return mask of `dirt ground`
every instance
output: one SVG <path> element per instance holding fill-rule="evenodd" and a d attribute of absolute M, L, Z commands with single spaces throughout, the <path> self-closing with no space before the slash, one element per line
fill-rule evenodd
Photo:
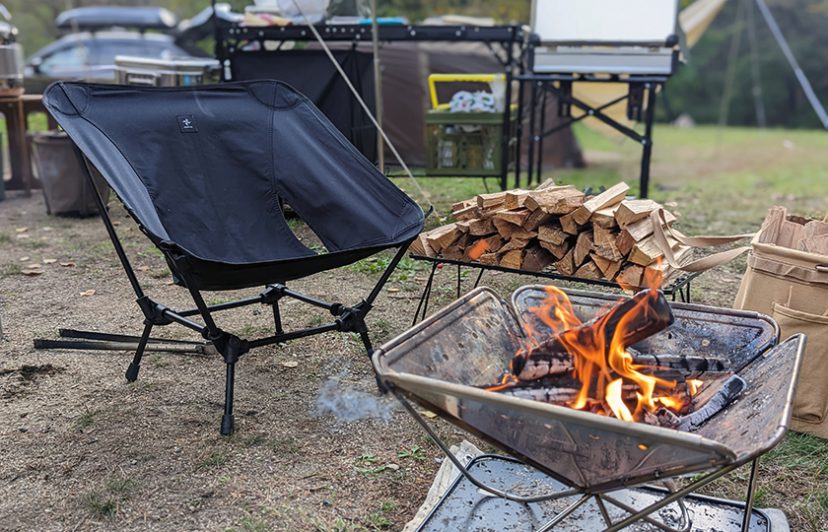
<path fill-rule="evenodd" d="M 0 206 L 0 445 L 0 528 L 8 530 L 369 530 L 400 529 L 418 508 L 439 465 L 440 454 L 417 425 L 390 398 L 377 396 L 370 366 L 357 337 L 330 334 L 251 351 L 236 366 L 236 435 L 225 439 L 217 433 L 223 402 L 224 366 L 218 357 L 147 354 L 137 383 L 129 384 L 123 379 L 130 353 L 39 351 L 32 348 L 32 338 L 54 338 L 59 327 L 139 334 L 141 316 L 100 220 L 48 217 L 40 194 L 28 198 L 12 194 Z M 405 330 L 410 324 L 427 271 L 407 260 L 378 300 L 369 321 L 376 344 Z M 148 294 L 174 307 L 189 307 L 183 289 L 171 285 L 164 261 L 114 202 L 111 212 Z M 380 262 L 367 262 L 293 283 L 292 287 L 320 297 L 352 304 L 369 293 Z M 739 283 L 739 264 L 702 276 L 694 286 L 694 298 L 704 294 L 704 303 L 730 305 Z M 219 325 L 242 335 L 265 335 L 273 326 L 268 308 L 253 306 L 219 315 Z M 286 326 L 320 324 L 325 316 L 296 302 L 283 305 Z M 438 306 L 453 299 L 454 271 L 439 272 L 435 297 Z M 503 295 L 532 280 L 495 275 L 483 279 Z M 467 436 L 446 423 L 435 421 L 435 426 L 452 444 Z M 333 416 L 323 402 L 345 393 L 350 400 Z M 183 328 L 167 327 L 157 335 L 175 338 L 193 338 Z M 231 299 L 235 293 L 213 293 L 206 299 L 212 303 Z M 346 421 L 344 409 L 359 420 Z"/>

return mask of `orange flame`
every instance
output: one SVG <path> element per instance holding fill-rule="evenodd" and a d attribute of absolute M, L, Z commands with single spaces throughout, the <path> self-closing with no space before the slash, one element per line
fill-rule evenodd
<path fill-rule="evenodd" d="M 603 408 L 603 413 L 627 421 L 641 420 L 646 412 L 653 412 L 662 406 L 678 413 L 688 402 L 687 392 L 677 389 L 677 382 L 641 372 L 646 367 L 636 364 L 623 343 L 625 332 L 633 329 L 635 316 L 648 313 L 648 300 L 658 296 L 657 284 L 651 284 L 646 297 L 637 302 L 631 311 L 620 316 L 611 338 L 605 332 L 609 319 L 609 313 L 597 319 L 594 327 L 575 329 L 583 323 L 576 315 L 567 295 L 561 290 L 552 286 L 546 286 L 547 296 L 541 305 L 528 309 L 534 314 L 557 335 L 560 342 L 573 358 L 574 376 L 581 384 L 578 394 L 568 405 L 575 409 L 586 409 L 597 403 Z M 634 397 L 624 397 L 624 384 L 631 384 L 635 390 Z M 657 271 L 648 278 L 648 283 L 659 283 L 661 274 Z M 699 383 L 687 384 L 687 390 L 693 395 L 698 388 Z M 635 402 L 632 410 L 625 401 Z M 528 347 L 518 353 L 525 355 Z"/>

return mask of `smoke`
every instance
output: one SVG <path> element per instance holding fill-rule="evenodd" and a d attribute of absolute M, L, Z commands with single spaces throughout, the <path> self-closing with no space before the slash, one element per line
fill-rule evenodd
<path fill-rule="evenodd" d="M 390 396 L 380 397 L 357 389 L 344 383 L 344 373 L 330 378 L 322 385 L 316 404 L 318 415 L 332 414 L 339 423 L 352 423 L 356 421 L 367 419 L 378 419 L 386 422 L 390 421 L 396 405 Z"/>

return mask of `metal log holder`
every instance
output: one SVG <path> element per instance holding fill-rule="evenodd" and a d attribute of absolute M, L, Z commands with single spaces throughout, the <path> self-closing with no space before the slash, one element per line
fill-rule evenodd
<path fill-rule="evenodd" d="M 664 531 L 690 530 L 690 516 L 681 518 L 678 527 L 660 521 L 652 514 L 676 502 L 682 508 L 684 497 L 743 465 L 752 464 L 742 528 L 749 531 L 758 458 L 781 441 L 789 426 L 794 390 L 805 342 L 804 336 L 798 334 L 777 345 L 778 327 L 771 319 L 761 314 L 678 303 L 673 305 L 675 324 L 632 347 L 642 353 L 667 353 L 715 358 L 727 370 L 738 374 L 748 385 L 744 394 L 692 433 L 631 422 L 482 390 L 496 381 L 526 336 L 525 330 L 533 330 L 540 338 L 550 332 L 529 310 L 547 295 L 542 286 L 527 286 L 514 292 L 511 307 L 486 288 L 478 288 L 378 349 L 371 358 L 379 377 L 471 483 L 487 493 L 523 504 L 576 498 L 537 530 L 551 530 L 591 500 L 601 507 L 613 506 L 613 512 L 601 512 L 607 530 L 617 531 L 641 520 Z M 504 489 L 483 482 L 463 467 L 410 402 L 414 401 L 565 485 L 565 489 L 547 490 L 513 486 Z M 693 473 L 697 474 L 683 487 L 669 486 L 664 496 L 642 508 L 626 504 L 611 492 Z M 575 312 L 583 320 L 589 320 L 619 296 L 567 290 Z M 613 517 L 619 507 L 625 516 Z"/>
<path fill-rule="evenodd" d="M 416 311 L 413 319 L 412 326 L 427 316 L 434 279 L 437 271 L 441 264 L 457 266 L 456 285 L 456 297 L 460 298 L 462 294 L 462 269 L 467 268 L 479 270 L 471 289 L 477 289 L 485 271 L 495 271 L 558 281 L 577 283 L 593 286 L 597 286 L 621 290 L 620 286 L 613 281 L 588 279 L 560 274 L 555 272 L 543 271 L 539 272 L 505 267 L 497 265 L 489 265 L 481 263 L 426 256 L 417 254 L 410 254 L 410 259 L 427 262 L 431 264 L 430 272 L 420 297 Z M 685 273 L 669 282 L 667 286 L 662 289 L 663 293 L 671 298 L 674 302 L 678 300 L 685 303 L 691 303 L 691 281 L 703 272 Z"/>

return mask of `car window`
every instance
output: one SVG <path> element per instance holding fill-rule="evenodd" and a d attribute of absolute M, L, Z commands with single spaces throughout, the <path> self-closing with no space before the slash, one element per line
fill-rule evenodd
<path fill-rule="evenodd" d="M 120 55 L 170 59 L 176 56 L 182 55 L 181 51 L 176 49 L 174 45 L 170 43 L 162 43 L 151 41 L 138 40 L 130 41 L 108 41 L 98 40 L 94 44 L 92 63 L 96 65 L 109 65 L 114 64 L 115 56 Z"/>
<path fill-rule="evenodd" d="M 51 76 L 59 76 L 65 73 L 73 73 L 83 68 L 87 63 L 89 52 L 87 47 L 81 43 L 57 51 L 44 58 L 40 66 L 41 72 Z"/>

